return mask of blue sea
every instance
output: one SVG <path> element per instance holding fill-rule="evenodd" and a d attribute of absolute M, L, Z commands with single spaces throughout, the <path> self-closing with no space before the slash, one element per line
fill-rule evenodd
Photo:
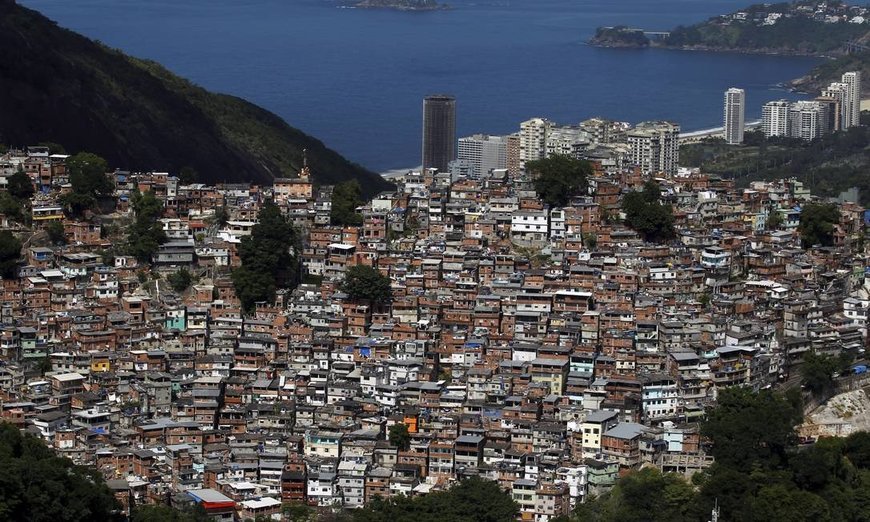
<path fill-rule="evenodd" d="M 453 10 L 429 12 L 343 9 L 333 0 L 18 0 L 65 26 L 136 56 L 157 60 L 175 72 L 209 89 L 240 96 L 271 110 L 363 166 L 380 171 L 419 165 L 422 97 L 433 92 L 456 95 L 458 134 L 513 132 L 521 121 L 538 115 L 562 123 L 576 123 L 593 115 L 632 122 L 653 119 L 671 119 L 689 131 L 721 126 L 723 92 L 731 86 L 747 89 L 747 119 L 758 118 L 765 100 L 799 97 L 776 86 L 806 73 L 819 60 L 811 58 L 657 50 L 600 49 L 583 44 L 598 26 L 623 24 L 650 30 L 666 30 L 680 24 L 689 24 L 745 6 L 750 0 L 448 0 Z"/>

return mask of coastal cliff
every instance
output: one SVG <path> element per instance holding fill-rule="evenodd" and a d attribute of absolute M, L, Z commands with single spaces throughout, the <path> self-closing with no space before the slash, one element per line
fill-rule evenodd
<path fill-rule="evenodd" d="M 662 38 L 650 40 L 639 30 L 634 30 L 623 27 L 599 28 L 589 44 L 607 47 L 655 47 L 691 50 L 746 52 L 751 53 L 826 56 L 839 56 L 846 53 L 850 42 L 861 41 L 870 37 L 870 8 L 834 3 L 797 2 L 792 4 L 772 4 L 754 5 L 735 12 L 710 18 L 703 22 L 689 26 L 680 26 L 662 34 Z"/>
<path fill-rule="evenodd" d="M 596 31 L 595 35 L 588 41 L 589 44 L 602 47 L 621 48 L 645 48 L 650 46 L 651 42 L 644 34 L 641 30 L 629 28 L 625 26 L 618 26 L 616 27 L 599 27 Z"/>

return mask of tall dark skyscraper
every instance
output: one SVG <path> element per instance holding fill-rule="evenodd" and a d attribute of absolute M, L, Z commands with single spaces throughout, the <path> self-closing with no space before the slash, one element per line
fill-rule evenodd
<path fill-rule="evenodd" d="M 449 163 L 457 158 L 456 121 L 455 115 L 456 109 L 456 101 L 453 96 L 443 95 L 432 95 L 424 98 L 423 109 L 422 165 L 424 170 L 428 168 L 436 168 L 440 171 L 447 171 Z"/>

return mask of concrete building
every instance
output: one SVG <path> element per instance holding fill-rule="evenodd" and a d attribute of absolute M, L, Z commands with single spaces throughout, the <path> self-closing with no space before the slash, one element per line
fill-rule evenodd
<path fill-rule="evenodd" d="M 821 115 L 822 117 L 822 109 L 820 105 L 813 101 L 800 101 L 791 105 L 789 109 L 789 136 L 806 140 L 811 140 L 816 138 L 819 134 Z"/>
<path fill-rule="evenodd" d="M 745 122 L 745 90 L 737 88 L 730 88 L 725 92 L 724 107 L 724 131 L 727 144 L 740 144 L 743 142 Z"/>
<path fill-rule="evenodd" d="M 634 166 L 640 167 L 644 173 L 656 173 L 661 172 L 671 174 L 676 174 L 679 162 L 679 145 L 680 125 L 668 122 L 643 122 L 627 133 L 627 140 L 631 150 L 631 159 Z"/>
<path fill-rule="evenodd" d="M 788 118 L 789 110 L 789 103 L 785 100 L 779 100 L 766 103 L 762 109 L 762 130 L 766 137 L 787 136 L 789 132 Z"/>
<path fill-rule="evenodd" d="M 547 138 L 553 126 L 552 122 L 546 119 L 540 118 L 533 118 L 533 119 L 522 122 L 520 126 L 520 168 L 524 169 L 527 162 L 546 158 L 546 146 Z"/>
<path fill-rule="evenodd" d="M 861 71 L 846 72 L 842 76 L 842 83 L 846 86 L 844 104 L 842 112 L 843 116 L 842 129 L 846 129 L 860 125 L 861 85 Z"/>
<path fill-rule="evenodd" d="M 429 168 L 435 168 L 441 171 L 447 171 L 449 163 L 456 158 L 456 101 L 453 96 L 443 95 L 432 95 L 424 98 L 423 107 L 422 164 L 424 171 Z"/>
<path fill-rule="evenodd" d="M 507 168 L 508 146 L 508 141 L 507 137 L 478 134 L 468 137 L 460 138 L 458 144 L 458 160 L 467 161 L 470 167 L 470 177 L 477 179 L 495 169 L 502 169 Z"/>

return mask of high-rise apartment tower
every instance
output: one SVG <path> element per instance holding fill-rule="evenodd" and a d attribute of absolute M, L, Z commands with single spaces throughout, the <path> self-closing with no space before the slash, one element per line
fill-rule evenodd
<path fill-rule="evenodd" d="M 728 144 L 741 144 L 744 138 L 745 116 L 745 90 L 736 88 L 730 88 L 725 92 L 724 107 L 724 131 L 725 139 Z"/>
<path fill-rule="evenodd" d="M 423 108 L 422 160 L 423 170 L 434 167 L 443 172 L 447 172 L 449 163 L 457 158 L 456 121 L 456 101 L 453 96 L 443 95 L 433 95 L 424 97 Z"/>

